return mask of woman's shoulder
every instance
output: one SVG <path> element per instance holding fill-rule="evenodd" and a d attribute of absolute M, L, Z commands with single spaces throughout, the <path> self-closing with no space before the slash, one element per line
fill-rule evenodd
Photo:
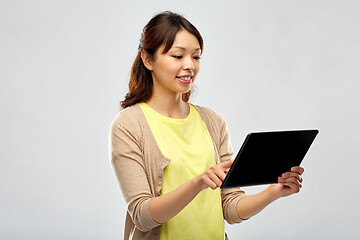
<path fill-rule="evenodd" d="M 224 122 L 224 118 L 222 116 L 212 109 L 207 107 L 197 105 L 193 105 L 198 111 L 203 118 L 208 118 L 209 121 L 212 121 L 217 123 L 222 122 L 220 123 Z"/>
<path fill-rule="evenodd" d="M 126 128 L 124 129 L 135 130 L 133 131 L 139 130 L 142 120 L 142 115 L 140 114 L 143 114 L 139 105 L 137 104 L 136 104 L 121 110 L 114 118 L 112 122 L 112 128 L 117 127 Z"/>

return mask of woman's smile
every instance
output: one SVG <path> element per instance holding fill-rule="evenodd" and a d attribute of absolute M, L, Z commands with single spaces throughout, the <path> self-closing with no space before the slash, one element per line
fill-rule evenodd
<path fill-rule="evenodd" d="M 182 83 L 187 84 L 191 84 L 192 82 L 193 75 L 187 75 L 183 76 L 177 76 L 176 78 Z"/>

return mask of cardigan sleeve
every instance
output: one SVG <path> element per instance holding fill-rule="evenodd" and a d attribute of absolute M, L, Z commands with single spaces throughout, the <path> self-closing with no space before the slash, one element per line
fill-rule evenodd
<path fill-rule="evenodd" d="M 230 224 L 239 223 L 245 219 L 242 219 L 238 216 L 236 208 L 238 201 L 246 195 L 244 190 L 240 188 L 233 188 L 231 189 L 223 189 L 221 190 L 224 219 Z M 228 132 L 225 121 L 220 117 L 222 121 L 220 121 L 221 125 L 220 126 L 220 140 L 218 144 L 219 148 L 218 152 L 221 163 L 222 162 L 231 160 L 233 157 L 233 148 L 232 148 Z"/>
<path fill-rule="evenodd" d="M 138 229 L 143 232 L 147 232 L 161 224 L 154 221 L 150 215 L 149 206 L 152 197 L 147 177 L 143 159 L 143 152 L 141 146 L 141 138 L 138 136 L 126 126 L 126 122 L 121 121 L 121 113 L 112 123 L 110 135 L 110 152 L 111 162 L 125 201 L 127 206 L 127 210 L 133 222 Z"/>

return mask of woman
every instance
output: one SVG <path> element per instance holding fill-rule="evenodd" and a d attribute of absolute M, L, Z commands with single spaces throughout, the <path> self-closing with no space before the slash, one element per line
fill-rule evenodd
<path fill-rule="evenodd" d="M 203 51 L 203 40 L 197 29 L 183 17 L 171 12 L 163 12 L 152 18 L 143 30 L 138 53 L 132 67 L 129 85 L 129 90 L 121 104 L 122 110 L 113 122 L 111 130 L 111 160 L 127 206 L 127 213 L 124 234 L 124 239 L 225 239 L 224 219 L 231 224 L 238 223 L 255 215 L 276 199 L 299 192 L 302 180 L 300 176 L 304 170 L 300 167 L 294 167 L 279 178 L 279 183 L 270 185 L 266 190 L 254 195 L 246 195 L 242 189 L 234 189 L 220 190 L 219 188 L 232 162 L 233 153 L 224 120 L 212 110 L 190 104 L 188 102 L 192 87 L 200 68 L 200 58 Z"/>

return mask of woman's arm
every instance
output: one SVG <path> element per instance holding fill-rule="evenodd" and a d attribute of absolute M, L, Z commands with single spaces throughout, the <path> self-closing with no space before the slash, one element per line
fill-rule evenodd
<path fill-rule="evenodd" d="M 187 182 L 172 192 L 151 199 L 149 208 L 151 217 L 158 223 L 163 223 L 175 216 L 195 198 L 199 192 L 209 187 L 213 189 L 220 187 L 225 177 L 227 171 L 230 167 L 233 161 L 227 161 L 214 165 L 205 172 L 197 177 Z M 267 189 L 257 194 L 245 196 L 239 200 L 236 208 L 238 216 L 242 219 L 247 219 L 255 215 L 264 209 L 267 205 L 281 197 L 284 197 L 300 191 L 302 179 L 300 176 L 304 171 L 304 169 L 300 167 L 293 167 L 290 172 L 284 173 L 279 179 L 279 183 L 270 185 Z"/>
<path fill-rule="evenodd" d="M 151 217 L 153 218 L 153 220 L 159 223 L 163 223 L 169 220 L 176 215 L 184 208 L 196 197 L 198 193 L 205 189 L 209 187 L 213 189 L 220 187 L 225 177 L 227 171 L 230 167 L 234 161 L 227 161 L 215 165 L 210 168 L 205 172 L 197 177 L 187 182 L 175 190 L 164 195 L 156 197 L 151 199 L 149 208 Z"/>
<path fill-rule="evenodd" d="M 300 177 L 304 170 L 302 167 L 293 167 L 290 172 L 284 173 L 278 180 L 279 183 L 270 185 L 268 188 L 261 192 L 253 195 L 246 196 L 239 200 L 236 210 L 239 217 L 243 219 L 247 219 L 255 215 L 264 209 L 268 205 L 272 202 L 280 198 L 299 192 L 301 187 L 302 178 Z"/>

